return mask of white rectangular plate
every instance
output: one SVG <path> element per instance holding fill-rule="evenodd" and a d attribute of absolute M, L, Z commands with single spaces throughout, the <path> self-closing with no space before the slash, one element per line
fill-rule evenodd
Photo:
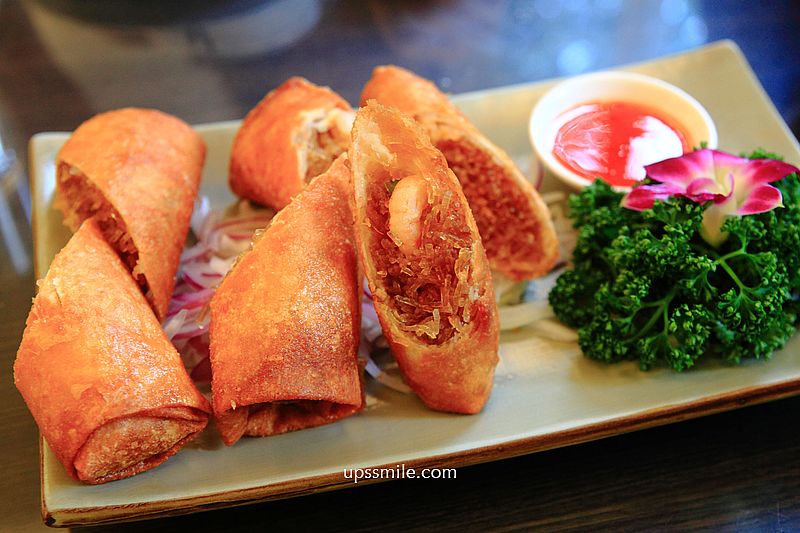
<path fill-rule="evenodd" d="M 228 449 L 210 430 L 162 466 L 131 478 L 99 486 L 85 486 L 69 478 L 46 444 L 42 445 L 42 509 L 47 524 L 62 526 L 144 518 L 292 496 L 353 485 L 343 474 L 343 469 L 405 464 L 407 468 L 458 466 L 524 454 L 800 393 L 800 335 L 769 362 L 750 362 L 734 368 L 712 363 L 682 374 L 663 369 L 642 373 L 633 362 L 607 366 L 584 358 L 576 345 L 542 340 L 523 330 L 503 335 L 495 389 L 483 413 L 473 416 L 450 415 L 429 411 L 415 398 L 383 389 L 371 389 L 379 404 L 363 413 L 328 426 L 268 438 L 244 439 Z M 685 89 L 704 104 L 718 125 L 721 148 L 735 153 L 761 147 L 784 155 L 791 163 L 800 163 L 800 148 L 734 44 L 722 41 L 699 50 L 628 68 L 664 79 Z M 526 162 L 532 157 L 527 137 L 527 120 L 533 104 L 553 82 L 544 82 L 461 95 L 453 98 L 477 126 L 519 161 Z M 55 156 L 67 133 L 48 133 L 35 136 L 30 143 L 37 276 L 42 276 L 55 254 L 70 237 L 53 205 Z M 208 196 L 216 208 L 234 201 L 226 182 L 229 152 L 238 121 L 197 126 L 209 147 L 201 194 Z"/>

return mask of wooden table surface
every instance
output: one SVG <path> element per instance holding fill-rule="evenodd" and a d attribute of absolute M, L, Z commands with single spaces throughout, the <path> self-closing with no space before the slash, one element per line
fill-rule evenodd
<path fill-rule="evenodd" d="M 159 1 L 43 0 L 24 2 L 0 0 L 0 150 L 15 151 L 17 163 L 3 180 L 0 220 L 3 240 L 0 249 L 0 465 L 0 530 L 40 529 L 37 430 L 12 382 L 11 369 L 35 286 L 31 265 L 30 206 L 25 164 L 27 138 L 39 131 L 70 130 L 96 112 L 131 105 L 159 108 L 194 123 L 240 118 L 268 91 L 293 74 L 334 88 L 353 104 L 374 65 L 389 63 L 403 64 L 455 93 L 584 72 L 682 51 L 725 37 L 737 41 L 784 118 L 797 132 L 800 103 L 800 12 L 795 2 L 707 2 L 688 0 L 563 0 L 322 1 L 318 0 Z M 547 452 L 460 469 L 456 480 L 403 480 L 276 502 L 92 530 L 172 530 L 307 529 L 354 530 L 383 529 L 494 530 L 687 530 L 788 531 L 800 529 L 800 397 Z"/>

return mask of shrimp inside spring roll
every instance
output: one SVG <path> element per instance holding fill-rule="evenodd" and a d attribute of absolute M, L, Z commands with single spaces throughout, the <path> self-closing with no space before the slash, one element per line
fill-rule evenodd
<path fill-rule="evenodd" d="M 317 86 L 300 77 L 293 77 L 271 92 L 248 114 L 238 132 L 232 150 L 229 179 L 231 188 L 237 195 L 280 210 L 315 177 L 326 171 L 337 157 L 348 148 L 354 113 L 349 104 L 329 88 Z"/>
<path fill-rule="evenodd" d="M 433 147 L 427 136 L 411 118 L 374 102 L 370 102 L 358 112 L 353 131 L 353 140 L 349 151 L 355 187 L 357 232 L 365 271 L 384 333 L 409 385 L 430 408 L 441 410 L 468 413 L 480 412 L 491 390 L 494 368 L 498 360 L 498 320 L 489 266 L 475 223 L 460 186 L 441 153 Z"/>
<path fill-rule="evenodd" d="M 435 145 L 444 155 L 449 166 L 459 180 L 475 219 L 492 269 L 515 281 L 536 277 L 547 273 L 554 265 L 559 256 L 558 242 L 548 208 L 535 189 L 505 152 L 484 136 L 433 83 L 399 67 L 386 66 L 375 69 L 362 94 L 362 104 L 371 99 L 395 108 L 417 120 Z"/>
<path fill-rule="evenodd" d="M 105 240 L 95 219 L 86 220 L 55 258 L 46 276 L 39 284 L 39 290 L 29 315 L 14 367 L 15 382 L 50 447 L 72 477 L 86 483 L 97 484 L 131 476 L 161 464 L 206 426 L 211 407 L 188 377 L 179 355 L 165 335 L 144 297 L 116 253 Z"/>
<path fill-rule="evenodd" d="M 362 377 L 357 358 L 359 340 L 361 279 L 357 262 L 351 202 L 350 172 L 343 155 L 280 212 L 223 280 L 211 302 L 210 340 L 213 402 L 217 425 L 225 443 L 231 445 L 243 436 L 264 436 L 327 424 L 363 409 L 364 397 Z"/>

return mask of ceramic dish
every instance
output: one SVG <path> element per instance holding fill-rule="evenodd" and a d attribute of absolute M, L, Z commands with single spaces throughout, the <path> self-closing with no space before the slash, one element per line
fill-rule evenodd
<path fill-rule="evenodd" d="M 717 148 L 718 136 L 714 122 L 704 107 L 687 92 L 660 79 L 638 73 L 617 71 L 605 71 L 579 76 L 562 82 L 551 88 L 535 105 L 530 118 L 529 133 L 534 152 L 547 173 L 561 180 L 574 189 L 581 189 L 592 182 L 565 165 L 554 155 L 553 150 L 559 126 L 565 122 L 559 118 L 579 106 L 589 103 L 619 101 L 642 106 L 672 118 L 688 135 L 690 146 L 697 146 L 703 141 L 708 148 Z M 617 186 L 616 190 L 625 191 L 631 187 Z M 662 158 L 645 162 L 653 163 Z M 679 150 L 675 155 L 681 155 Z"/>
<path fill-rule="evenodd" d="M 84 486 L 70 479 L 44 442 L 41 447 L 42 502 L 44 519 L 49 525 L 63 526 L 135 519 L 176 514 L 354 486 L 352 480 L 344 478 L 343 469 L 403 464 L 408 468 L 464 466 L 576 443 L 800 393 L 800 335 L 768 363 L 752 362 L 735 368 L 711 363 L 681 375 L 665 369 L 642 373 L 633 362 L 608 366 L 584 358 L 575 344 L 545 341 L 524 329 L 503 334 L 495 389 L 483 413 L 473 416 L 447 415 L 426 410 L 416 398 L 369 384 L 372 407 L 362 414 L 331 425 L 268 438 L 244 439 L 229 449 L 209 430 L 164 465 L 135 477 L 97 486 Z M 712 113 L 720 133 L 720 147 L 735 152 L 759 146 L 784 154 L 791 163 L 800 163 L 800 149 L 734 44 L 725 42 L 630 69 L 662 78 L 693 94 Z M 521 162 L 532 157 L 527 137 L 528 115 L 534 104 L 553 83 L 537 83 L 463 95 L 454 99 L 479 128 Z M 37 276 L 41 276 L 69 236 L 52 205 L 54 186 L 54 157 L 67 134 L 55 133 L 36 135 L 30 144 Z M 201 191 L 218 207 L 233 201 L 226 178 L 229 151 L 237 123 L 227 122 L 197 127 L 210 147 Z M 545 190 L 563 187 L 558 181 L 545 181 Z"/>

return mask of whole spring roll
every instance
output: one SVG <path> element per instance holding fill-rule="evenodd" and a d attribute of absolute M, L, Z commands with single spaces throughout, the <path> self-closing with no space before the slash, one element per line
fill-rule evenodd
<path fill-rule="evenodd" d="M 57 160 L 57 205 L 64 214 L 66 224 L 74 231 L 87 218 L 94 217 L 108 241 L 122 257 L 159 319 L 164 319 L 175 284 L 175 277 L 188 229 L 205 157 L 205 144 L 190 126 L 174 117 L 154 110 L 126 108 L 97 115 L 82 124 L 72 135 L 59 152 Z"/>
<path fill-rule="evenodd" d="M 375 69 L 362 94 L 362 105 L 371 99 L 395 108 L 417 120 L 436 146 L 444 155 L 448 164 L 459 180 L 474 216 L 492 269 L 515 281 L 541 276 L 551 270 L 559 255 L 558 242 L 548 208 L 532 185 L 523 175 L 508 155 L 484 136 L 434 84 L 404 69 L 393 66 L 382 66 Z"/>
<path fill-rule="evenodd" d="M 210 348 L 213 405 L 217 426 L 225 443 L 231 446 L 243 436 L 264 436 L 327 424 L 363 409 L 364 395 L 361 371 L 357 361 L 360 325 L 360 277 L 355 244 L 351 198 L 350 173 L 343 155 L 279 213 L 223 280 L 211 301 Z"/>
<path fill-rule="evenodd" d="M 211 407 L 191 381 L 177 352 L 165 335 L 144 297 L 119 257 L 105 240 L 96 221 L 88 219 L 55 258 L 35 297 L 14 366 L 14 379 L 49 446 L 72 477 L 85 483 L 97 484 L 128 477 L 155 467 L 174 454 L 206 426 Z"/>
<path fill-rule="evenodd" d="M 409 117 L 374 102 L 370 102 L 357 113 L 349 152 L 355 189 L 357 235 L 363 264 L 381 326 L 406 381 L 428 407 L 438 410 L 465 413 L 478 413 L 491 393 L 495 365 L 498 361 L 498 316 L 489 266 L 474 219 L 458 182 L 441 153 L 431 143 L 424 131 Z"/>
<path fill-rule="evenodd" d="M 231 189 L 240 197 L 280 210 L 315 177 L 327 170 L 336 157 L 347 149 L 354 113 L 349 104 L 329 88 L 317 86 L 300 77 L 293 77 L 271 92 L 247 115 L 234 140 L 230 164 L 229 181 Z"/>

